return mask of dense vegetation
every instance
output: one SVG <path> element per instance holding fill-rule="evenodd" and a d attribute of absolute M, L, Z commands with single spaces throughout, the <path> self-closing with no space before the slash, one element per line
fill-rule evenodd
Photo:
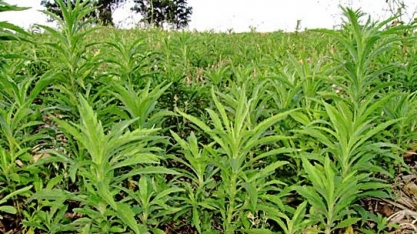
<path fill-rule="evenodd" d="M 88 22 L 80 21 L 90 10 L 64 7 L 60 30 L 42 26 L 44 34 L 25 33 L 4 22 L 0 27 L 20 31 L 14 35 L 1 30 L 0 111 L 0 230 L 4 232 L 22 230 L 26 233 L 352 233 L 383 233 L 397 229 L 413 228 L 415 204 L 398 199 L 397 175 L 412 177 L 416 145 L 417 103 L 416 91 L 417 51 L 412 25 L 387 27 L 393 19 L 382 22 L 360 21 L 364 19 L 362 12 L 344 9 L 345 21 L 340 31 L 318 30 L 299 33 L 198 33 L 151 30 L 118 30 L 98 27 L 90 28 Z M 390 215 L 368 207 L 382 202 L 394 204 Z"/>

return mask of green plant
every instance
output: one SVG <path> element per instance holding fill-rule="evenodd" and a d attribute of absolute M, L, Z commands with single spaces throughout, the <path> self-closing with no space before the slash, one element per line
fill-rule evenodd
<path fill-rule="evenodd" d="M 386 232 L 387 218 L 371 214 L 361 200 L 371 197 L 390 198 L 389 180 L 399 170 L 410 171 L 400 156 L 407 150 L 407 160 L 416 150 L 416 102 L 414 74 L 416 70 L 414 24 L 398 26 L 388 25 L 395 17 L 379 22 L 363 19 L 363 12 L 344 8 L 344 23 L 340 30 L 307 30 L 294 33 L 256 33 L 170 32 L 156 29 L 124 30 L 96 26 L 94 21 L 85 21 L 83 17 L 95 11 L 86 1 L 68 4 L 58 0 L 63 19 L 58 20 L 59 29 L 40 26 L 46 33 L 28 32 L 7 23 L 0 22 L 0 185 L 0 232 L 55 233 L 71 232 L 90 233 L 299 233 L 335 232 L 371 229 L 367 232 Z M 15 8 L 0 1 L 0 11 Z"/>
<path fill-rule="evenodd" d="M 415 142 L 416 136 L 416 122 L 414 117 L 417 110 L 414 108 L 416 101 L 417 103 L 416 93 L 401 92 L 397 94 L 392 98 L 385 103 L 383 107 L 383 116 L 386 120 L 395 119 L 399 119 L 390 129 L 390 136 L 393 140 L 400 148 L 405 149 L 409 148 Z"/>
<path fill-rule="evenodd" d="M 62 181 L 62 176 L 58 176 L 49 182 L 44 190 L 41 190 L 32 196 L 29 200 L 31 202 L 36 199 L 40 202 L 36 210 L 30 210 L 31 213 L 26 214 L 26 219 L 21 223 L 27 228 L 27 232 L 35 232 L 35 230 L 40 231 L 51 233 L 60 233 L 64 231 L 68 232 L 77 230 L 77 226 L 71 224 L 71 216 L 68 212 L 69 205 L 65 204 L 67 200 L 71 198 L 72 194 L 68 192 L 63 191 L 59 191 L 53 188 L 61 179 Z"/>
<path fill-rule="evenodd" d="M 218 173 L 219 169 L 214 167 L 207 148 L 200 149 L 197 138 L 192 131 L 190 135 L 186 140 L 181 139 L 177 133 L 170 131 L 173 137 L 181 148 L 180 152 L 182 156 L 171 155 L 171 158 L 186 167 L 185 169 L 177 168 L 180 173 L 178 176 L 178 183 L 185 189 L 186 197 L 180 198 L 183 202 L 182 210 L 178 215 L 186 215 L 191 211 L 192 214 L 191 219 L 192 225 L 196 228 L 199 233 L 202 233 L 212 230 L 211 220 L 212 218 L 210 213 L 216 210 L 215 201 L 212 197 L 213 192 L 217 186 L 214 176 Z"/>
<path fill-rule="evenodd" d="M 367 229 L 366 228 L 362 228 L 359 230 L 366 234 L 377 233 L 379 234 L 382 233 L 386 234 L 391 232 L 387 231 L 391 228 L 398 228 L 396 224 L 390 223 L 389 222 L 388 218 L 383 216 L 380 214 L 375 214 L 369 213 L 364 217 L 366 217 L 373 222 L 376 227 L 376 231 Z"/>
<path fill-rule="evenodd" d="M 74 105 L 77 101 L 77 93 L 81 91 L 81 88 L 86 89 L 86 84 L 91 75 L 96 67 L 99 56 L 86 57 L 88 48 L 98 43 L 96 42 L 87 42 L 86 37 L 99 28 L 90 26 L 94 21 L 90 19 L 88 20 L 81 20 L 95 9 L 89 1 L 80 2 L 80 0 L 76 1 L 73 7 L 69 2 L 66 4 L 61 0 L 56 0 L 59 6 L 62 14 L 62 19 L 54 13 L 47 11 L 42 11 L 47 15 L 57 21 L 59 25 L 59 29 L 44 25 L 37 25 L 53 37 L 54 42 L 46 42 L 45 45 L 52 50 L 52 56 L 47 59 L 53 64 L 53 69 L 56 79 L 54 90 L 59 90 L 59 92 L 54 92 L 54 98 L 48 100 L 51 102 L 56 101 L 55 97 L 62 101 L 67 100 L 63 105 L 75 111 L 76 107 Z"/>
<path fill-rule="evenodd" d="M 80 123 L 76 124 L 53 118 L 68 136 L 76 140 L 80 155 L 67 156 L 61 153 L 50 151 L 64 162 L 69 164 L 68 175 L 72 182 L 78 181 L 82 188 L 78 193 L 74 193 L 70 199 L 81 203 L 80 208 L 73 208 L 74 212 L 85 215 L 85 217 L 76 220 L 74 224 L 79 228 L 92 231 L 99 230 L 106 233 L 126 229 L 119 224 L 124 224 L 136 233 L 142 233 L 147 227 L 135 221 L 135 213 L 128 204 L 116 200 L 114 196 L 122 191 L 118 185 L 132 176 L 143 174 L 162 173 L 176 174 L 175 171 L 152 165 L 158 163 L 160 158 L 152 152 L 159 150 L 155 147 L 149 148 L 145 147 L 152 141 L 152 135 L 159 129 L 137 129 L 129 132 L 128 128 L 136 119 L 121 121 L 113 126 L 107 133 L 98 119 L 97 115 L 84 98 L 80 95 L 79 100 Z M 46 196 L 36 195 L 37 199 L 46 199 L 57 196 L 66 191 L 58 190 L 59 191 L 40 192 Z M 128 173 L 118 174 L 128 169 Z"/>
<path fill-rule="evenodd" d="M 251 121 L 250 116 L 251 111 L 250 106 L 251 102 L 258 98 L 257 95 L 247 100 L 245 86 L 242 86 L 240 94 L 237 98 L 237 106 L 233 107 L 223 105 L 218 99 L 216 93 L 212 89 L 212 97 L 215 103 L 218 114 L 211 109 L 207 109 L 213 128 L 203 122 L 197 118 L 182 112 L 178 111 L 181 115 L 192 122 L 209 135 L 213 142 L 205 147 L 208 151 L 210 155 L 212 164 L 219 168 L 219 176 L 222 182 L 213 194 L 216 199 L 212 206 L 219 209 L 222 220 L 222 225 L 224 233 L 232 233 L 244 225 L 236 221 L 239 216 L 242 221 L 247 213 L 245 212 L 250 211 L 254 214 L 258 211 L 257 205 L 265 194 L 269 191 L 280 191 L 279 187 L 282 186 L 282 182 L 273 179 L 269 181 L 266 179 L 277 169 L 286 164 L 286 161 L 277 161 L 263 167 L 262 161 L 269 156 L 287 153 L 292 151 L 291 149 L 279 148 L 264 152 L 258 152 L 260 146 L 286 138 L 286 136 L 278 135 L 268 135 L 268 129 L 294 110 L 289 111 L 277 114 L 266 119 L 258 123 Z M 232 96 L 220 95 L 225 100 L 233 98 Z M 239 191 L 245 191 L 249 196 L 244 196 Z"/>
<path fill-rule="evenodd" d="M 9 205 L 2 205 L 5 203 L 15 196 L 20 195 L 21 195 L 28 192 L 32 187 L 33 186 L 27 186 L 25 187 L 9 193 L 7 196 L 3 197 L 0 201 L 0 211 L 6 213 L 11 214 L 15 214 L 18 212 L 16 208 L 16 204 L 13 204 L 13 206 Z M 4 193 L 5 192 L 3 188 L 1 191 L 0 189 L 0 193 Z M 2 214 L 1 216 L 0 214 L 0 220 L 4 219 L 3 218 Z"/>
<path fill-rule="evenodd" d="M 342 33 L 329 30 L 318 30 L 318 32 L 323 32 L 333 37 L 342 47 L 346 52 L 346 57 L 336 58 L 336 61 L 340 63 L 340 67 L 345 71 L 342 78 L 333 80 L 337 85 L 343 88 L 347 93 L 353 104 L 359 106 L 361 102 L 369 92 L 374 92 L 376 88 L 381 88 L 385 86 L 378 86 L 378 79 L 379 75 L 390 69 L 392 65 L 387 64 L 379 69 L 375 68 L 373 64 L 376 58 L 383 55 L 386 51 L 391 49 L 393 45 L 402 39 L 396 35 L 404 27 L 394 27 L 386 29 L 387 24 L 396 18 L 395 16 L 379 22 L 372 22 L 369 17 L 361 26 L 360 21 L 365 14 L 359 10 L 355 11 L 348 8 L 342 8 L 345 17 L 343 25 L 343 29 Z"/>
<path fill-rule="evenodd" d="M 129 200 L 135 200 L 135 206 L 131 208 L 139 218 L 140 222 L 145 226 L 150 227 L 155 227 L 160 226 L 160 220 L 169 221 L 171 220 L 166 218 L 175 214 L 184 208 L 182 207 L 175 207 L 171 205 L 173 200 L 179 199 L 175 195 L 184 190 L 171 184 L 165 184 L 165 178 L 159 178 L 157 177 L 151 178 L 145 175 L 140 178 L 139 182 L 133 182 L 133 185 L 138 187 L 138 192 L 131 189 L 121 188 L 122 191 L 126 192 L 127 196 L 123 201 L 125 203 L 129 203 Z M 164 233 L 162 230 L 155 228 L 149 228 L 154 233 Z"/>
<path fill-rule="evenodd" d="M 112 91 L 110 91 L 115 98 L 122 102 L 123 106 L 122 108 L 118 107 L 113 107 L 112 110 L 122 119 L 128 120 L 137 118 L 137 121 L 133 125 L 135 128 L 148 129 L 155 127 L 162 127 L 164 118 L 173 114 L 170 112 L 165 110 L 161 110 L 157 112 L 158 109 L 157 104 L 158 100 L 171 85 L 163 83 L 155 86 L 152 90 L 150 90 L 151 82 L 147 82 L 146 86 L 144 88 L 137 91 L 130 85 L 123 86 L 118 84 L 112 84 Z M 125 110 L 121 113 L 120 109 Z"/>
<path fill-rule="evenodd" d="M 103 61 L 104 66 L 103 70 L 107 71 L 105 75 L 112 76 L 114 80 L 121 82 L 126 82 L 131 85 L 137 85 L 145 83 L 142 79 L 150 76 L 150 74 L 144 69 L 152 65 L 147 64 L 151 61 L 153 53 L 144 53 L 144 38 L 141 37 L 129 43 L 125 38 L 121 37 L 116 34 L 113 40 L 104 42 L 104 44 L 108 46 L 105 52 L 99 51 L 103 56 L 102 63 Z"/>
<path fill-rule="evenodd" d="M 307 178 L 311 181 L 312 185 L 310 186 L 298 186 L 294 189 L 305 198 L 311 206 L 308 218 L 315 222 L 317 222 L 323 225 L 324 233 L 329 234 L 340 228 L 345 228 L 359 221 L 359 218 L 350 217 L 355 213 L 348 208 L 358 198 L 358 192 L 366 187 L 358 182 L 365 179 L 370 175 L 366 174 L 357 175 L 356 171 L 352 171 L 342 176 L 338 173 L 329 157 L 325 157 L 324 161 L 324 165 L 316 164 L 314 167 L 308 160 L 304 159 L 302 163 L 307 174 Z M 375 189 L 381 187 L 380 185 L 374 185 Z"/>
<path fill-rule="evenodd" d="M 6 41 L 16 41 L 27 42 L 31 40 L 29 40 L 30 34 L 21 28 L 15 25 L 5 21 L 1 21 L 0 24 L 0 45 L 2 46 L 0 49 L 1 56 L 0 61 L 0 71 L 5 67 L 6 60 L 11 58 L 22 57 L 21 55 L 13 53 L 9 53 L 4 50 L 4 45 Z M 11 5 L 1 0 L 0 3 L 0 13 L 4 12 L 17 11 L 21 11 L 29 9 L 25 7 L 19 7 L 15 5 Z"/>
<path fill-rule="evenodd" d="M 1 134 L 0 141 L 0 183 L 5 187 L 1 190 L 0 194 L 20 194 L 15 191 L 23 191 L 23 188 L 32 188 L 34 183 L 41 183 L 42 171 L 42 167 L 31 167 L 34 160 L 33 149 L 40 145 L 40 143 L 48 138 L 42 130 L 38 130 L 42 123 L 42 117 L 43 111 L 41 106 L 34 104 L 41 92 L 51 81 L 50 74 L 46 74 L 36 81 L 35 77 L 22 77 L 15 74 L 23 64 L 23 60 L 20 66 L 16 66 L 14 71 L 5 71 L 0 78 L 1 82 L 1 92 L 0 90 L 2 108 L 0 111 L 0 130 Z M 2 199 L 11 198 L 9 201 L 15 208 L 13 213 L 18 217 L 21 217 L 23 209 L 21 205 L 26 199 L 26 197 L 16 197 L 7 195 Z M 29 196 L 34 190 L 25 189 L 25 196 Z"/>

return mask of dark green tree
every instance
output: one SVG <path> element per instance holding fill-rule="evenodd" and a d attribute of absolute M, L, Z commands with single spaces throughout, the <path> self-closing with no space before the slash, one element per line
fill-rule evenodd
<path fill-rule="evenodd" d="M 92 6 L 97 7 L 97 10 L 88 15 L 88 17 L 92 17 L 97 19 L 104 25 L 113 25 L 113 21 L 112 14 L 115 9 L 122 3 L 126 1 L 124 0 L 80 0 L 81 3 L 88 2 L 93 2 Z M 62 18 L 61 12 L 59 8 L 59 5 L 53 0 L 42 0 L 40 4 L 47 8 L 46 9 L 59 16 Z M 76 0 L 64 0 L 62 1 L 66 4 L 70 4 L 74 5 L 75 1 Z"/>
<path fill-rule="evenodd" d="M 146 23 L 146 24 L 158 27 L 163 27 L 166 23 L 172 28 L 178 29 L 186 27 L 190 21 L 192 13 L 192 7 L 188 6 L 187 0 L 134 0 L 135 6 L 131 10 L 135 12 L 139 13 L 143 16 L 142 22 Z"/>

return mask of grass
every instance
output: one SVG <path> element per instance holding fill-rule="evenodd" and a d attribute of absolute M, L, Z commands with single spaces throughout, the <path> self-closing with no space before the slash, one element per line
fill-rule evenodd
<path fill-rule="evenodd" d="M 46 32 L 41 34 L 26 32 L 8 23 L 1 23 L 0 118 L 1 131 L 0 140 L 0 228 L 1 232 L 50 233 L 348 233 L 360 232 L 389 233 L 394 227 L 387 217 L 375 213 L 362 204 L 370 199 L 388 199 L 395 203 L 395 176 L 414 173 L 409 156 L 415 154 L 417 115 L 415 92 L 417 85 L 413 75 L 416 67 L 414 25 L 387 27 L 394 18 L 379 22 L 365 21 L 363 12 L 342 8 L 345 20 L 341 31 L 313 30 L 300 33 L 216 33 L 168 32 L 157 30 L 121 30 L 91 26 L 91 22 L 79 20 L 91 10 L 83 3 L 72 9 L 61 3 L 64 19 L 59 21 L 60 30 L 40 25 Z M 408 163 L 402 158 L 406 151 Z"/>

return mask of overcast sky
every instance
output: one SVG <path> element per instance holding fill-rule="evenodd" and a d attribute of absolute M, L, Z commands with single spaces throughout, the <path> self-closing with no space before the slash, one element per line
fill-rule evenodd
<path fill-rule="evenodd" d="M 189 28 L 201 31 L 209 30 L 222 31 L 232 29 L 236 32 L 249 31 L 251 26 L 262 32 L 281 30 L 288 31 L 293 31 L 296 26 L 297 20 L 301 20 L 301 28 L 331 28 L 340 23 L 341 12 L 338 4 L 355 8 L 359 7 L 365 12 L 371 14 L 374 19 L 383 18 L 388 16 L 386 0 L 255 0 L 189 0 L 188 4 L 193 7 L 193 14 Z M 45 16 L 37 11 L 42 9 L 40 5 L 40 0 L 5 0 L 9 3 L 33 8 L 22 12 L 0 13 L 0 21 L 6 20 L 24 27 L 27 27 L 34 23 L 45 23 Z M 115 12 L 114 17 L 116 24 L 122 23 L 128 25 L 135 22 L 139 19 L 138 16 L 133 16 L 129 13 L 130 3 Z M 417 8 L 417 0 L 404 0 L 409 6 L 409 16 Z"/>

